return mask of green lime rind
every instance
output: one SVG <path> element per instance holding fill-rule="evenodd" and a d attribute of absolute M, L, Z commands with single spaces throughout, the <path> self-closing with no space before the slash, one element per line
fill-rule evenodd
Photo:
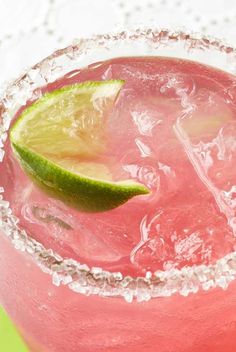
<path fill-rule="evenodd" d="M 125 203 L 131 198 L 135 196 L 149 193 L 149 191 L 144 185 L 130 181 L 111 182 L 94 179 L 80 175 L 71 173 L 70 171 L 64 169 L 51 161 L 32 151 L 15 143 L 11 143 L 15 151 L 22 166 L 26 172 L 34 181 L 51 195 L 82 211 L 95 212 L 100 212 L 115 208 Z"/>
<path fill-rule="evenodd" d="M 111 80 L 109 81 L 85 82 L 63 87 L 46 94 L 23 111 L 11 129 L 10 134 L 10 139 L 13 150 L 21 166 L 33 181 L 51 196 L 57 198 L 82 211 L 93 212 L 105 211 L 118 207 L 136 195 L 148 194 L 149 190 L 143 185 L 132 180 L 113 182 L 104 173 L 100 174 L 95 165 L 92 169 L 92 174 L 82 174 L 78 168 L 88 158 L 95 160 L 104 149 L 103 133 L 104 127 L 103 117 L 108 115 L 124 83 L 122 80 Z M 76 160 L 76 164 L 65 165 L 60 163 L 67 159 Z M 77 167 L 76 173 L 73 166 Z"/>

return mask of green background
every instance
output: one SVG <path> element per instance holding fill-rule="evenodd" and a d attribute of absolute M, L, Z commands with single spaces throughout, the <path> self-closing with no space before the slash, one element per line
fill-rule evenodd
<path fill-rule="evenodd" d="M 17 332 L 15 328 L 1 307 L 0 308 L 0 351 L 3 352 L 27 352 L 28 350 L 25 346 Z"/>

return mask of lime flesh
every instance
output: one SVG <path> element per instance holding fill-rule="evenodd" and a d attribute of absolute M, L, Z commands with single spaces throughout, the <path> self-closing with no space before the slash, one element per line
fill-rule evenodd
<path fill-rule="evenodd" d="M 124 82 L 119 80 L 112 81 L 86 82 L 64 87 L 46 94 L 40 99 L 24 110 L 11 129 L 10 134 L 11 144 L 14 152 L 22 167 L 32 180 L 42 188 L 50 195 L 57 198 L 82 211 L 94 212 L 99 211 L 105 211 L 119 206 L 135 196 L 149 193 L 148 189 L 142 184 L 129 180 L 114 182 L 108 167 L 104 164 L 97 162 L 100 155 L 106 151 L 105 134 L 105 127 L 106 121 Z"/>

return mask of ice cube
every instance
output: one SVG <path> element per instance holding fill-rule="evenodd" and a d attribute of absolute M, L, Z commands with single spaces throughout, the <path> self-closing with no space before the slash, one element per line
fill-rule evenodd
<path fill-rule="evenodd" d="M 152 131 L 155 126 L 161 124 L 163 120 L 162 121 L 163 116 L 161 114 L 158 116 L 154 116 L 158 114 L 155 111 L 154 115 L 151 111 L 148 111 L 148 109 L 142 108 L 140 106 L 136 106 L 136 109 L 132 110 L 131 111 L 131 115 L 135 124 L 138 128 L 138 130 L 141 135 L 152 136 Z"/>
<path fill-rule="evenodd" d="M 182 74 L 180 75 L 176 73 L 169 73 L 161 76 L 159 80 L 161 82 L 160 89 L 160 93 L 164 96 L 170 98 L 177 98 L 181 99 L 185 101 L 186 97 L 192 95 L 195 91 L 195 84 L 194 80 L 190 77 Z"/>

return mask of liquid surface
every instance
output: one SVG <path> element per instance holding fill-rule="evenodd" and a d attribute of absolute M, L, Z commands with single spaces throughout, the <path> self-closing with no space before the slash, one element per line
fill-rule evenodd
<path fill-rule="evenodd" d="M 20 218 L 20 225 L 25 228 L 32 237 L 66 257 L 71 257 L 83 263 L 113 271 L 120 271 L 125 274 L 144 275 L 146 271 L 164 270 L 202 263 L 208 264 L 236 249 L 236 86 L 236 78 L 221 71 L 189 61 L 165 58 L 121 58 L 95 64 L 84 70 L 73 72 L 60 80 L 48 86 L 45 90 L 52 90 L 67 84 L 91 80 L 122 79 L 126 81 L 112 112 L 104 127 L 106 129 L 105 152 L 102 156 L 111 171 L 114 180 L 133 179 L 146 185 L 151 191 L 150 196 L 137 196 L 122 206 L 110 211 L 92 214 L 79 212 L 66 206 L 61 202 L 50 198 L 35 187 L 20 168 L 12 152 L 8 141 L 3 164 L 0 164 L 0 184 L 5 190 L 4 198 L 9 200 L 14 213 Z"/>

